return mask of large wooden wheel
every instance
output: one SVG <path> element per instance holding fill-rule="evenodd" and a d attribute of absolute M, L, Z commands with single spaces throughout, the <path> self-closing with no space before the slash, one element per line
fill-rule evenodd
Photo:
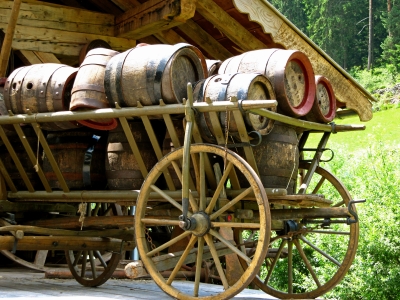
<path fill-rule="evenodd" d="M 30 261 L 14 254 L 10 251 L 6 250 L 0 250 L 1 253 L 9 259 L 18 264 L 34 270 L 44 272 L 48 270 L 49 268 L 45 266 L 46 258 L 47 258 L 48 250 L 43 250 L 31 251 L 34 252 L 34 257 L 32 261 Z"/>
<path fill-rule="evenodd" d="M 81 285 L 89 287 L 94 287 L 102 285 L 110 278 L 117 267 L 121 257 L 120 253 L 103 252 L 90 250 L 86 251 L 78 251 L 66 250 L 65 253 L 68 266 L 73 276 Z M 122 214 L 119 207 L 115 204 L 99 203 L 91 205 L 89 202 L 87 211 L 89 216 L 93 216 L 106 215 L 112 211 L 116 215 Z"/>
<path fill-rule="evenodd" d="M 180 179 L 182 174 L 181 165 L 184 149 L 180 148 L 162 158 L 149 173 L 142 186 L 138 199 L 135 217 L 135 229 L 138 251 L 145 267 L 155 282 L 167 293 L 176 299 L 226 299 L 231 298 L 249 285 L 263 263 L 268 247 L 270 235 L 270 216 L 269 207 L 265 191 L 255 172 L 246 161 L 235 153 L 218 146 L 205 144 L 193 144 L 190 149 L 192 169 L 196 175 L 195 184 L 196 188 L 190 190 L 188 216 L 191 220 L 195 219 L 195 224 L 189 229 L 183 230 L 169 241 L 156 246 L 149 242 L 148 236 L 154 226 L 180 226 L 180 220 L 176 217 L 152 217 L 147 215 L 151 209 L 155 199 L 161 199 L 175 207 L 181 214 L 183 210 L 181 198 L 174 199 L 155 185 L 160 175 L 169 170 L 172 166 Z M 254 250 L 251 256 L 238 245 L 224 237 L 220 232 L 224 228 L 229 230 L 233 228 L 254 229 L 258 231 L 258 237 L 251 243 Z M 246 270 L 235 279 L 229 278 L 225 270 L 226 265 L 225 254 L 234 253 L 243 259 L 246 263 Z M 259 218 L 259 222 L 246 223 L 234 218 L 229 221 L 228 213 L 232 214 L 235 207 L 241 207 L 248 202 L 255 207 L 255 213 Z M 169 256 L 178 257 L 167 274 L 159 272 L 159 254 L 166 253 L 175 245 L 182 247 L 182 241 L 187 239 L 182 251 Z M 201 288 L 203 278 L 208 276 L 207 268 L 203 266 L 211 266 L 217 270 L 214 278 L 222 285 L 215 286 L 219 289 L 211 295 Z M 235 172 L 240 172 L 248 181 L 247 187 L 243 189 L 235 189 L 231 183 Z M 176 280 L 179 274 L 186 270 L 192 270 L 194 274 L 192 278 L 192 287 L 188 289 L 187 285 L 182 285 L 182 280 Z M 211 184 L 206 180 L 210 174 L 208 166 L 211 161 L 215 170 L 220 168 L 221 172 L 216 178 L 216 187 L 212 188 Z M 223 199 L 225 192 L 229 195 L 234 195 L 230 200 Z"/>
<path fill-rule="evenodd" d="M 344 223 L 334 223 L 335 219 L 331 218 L 332 223 L 327 222 L 311 223 L 300 220 L 290 220 L 285 223 L 285 230 L 275 232 L 271 238 L 269 253 L 266 258 L 260 275 L 255 278 L 255 284 L 267 293 L 282 299 L 296 299 L 315 298 L 324 294 L 333 288 L 343 279 L 350 267 L 355 256 L 358 243 L 359 231 L 358 222 L 348 225 Z M 317 194 L 322 194 L 328 199 L 333 201 L 332 207 L 347 207 L 351 198 L 350 194 L 341 182 L 333 174 L 318 166 L 306 193 Z M 300 173 L 308 169 L 309 163 L 301 163 L 299 169 Z M 355 212 L 355 205 L 351 207 Z"/>

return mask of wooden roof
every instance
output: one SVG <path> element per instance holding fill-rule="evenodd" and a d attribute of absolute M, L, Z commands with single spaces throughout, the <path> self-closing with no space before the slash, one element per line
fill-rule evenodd
<path fill-rule="evenodd" d="M 328 77 L 332 84 L 336 95 L 342 106 L 356 111 L 363 122 L 372 119 L 371 101 L 376 100 L 346 72 L 265 0 L 59 0 L 43 1 L 23 0 L 12 44 L 13 49 L 24 64 L 31 64 L 45 62 L 59 62 L 78 67 L 80 50 L 89 42 L 96 39 L 102 39 L 109 43 L 114 50 L 123 51 L 131 48 L 140 42 L 152 44 L 159 43 L 175 44 L 181 42 L 187 42 L 198 47 L 207 58 L 223 60 L 247 51 L 266 48 L 296 49 L 305 53 L 311 60 L 315 73 Z M 14 2 L 10 0 L 0 0 L 0 28 L 5 32 Z"/>

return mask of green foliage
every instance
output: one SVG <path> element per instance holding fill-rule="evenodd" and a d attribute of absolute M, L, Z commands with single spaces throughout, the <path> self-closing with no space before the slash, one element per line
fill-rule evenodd
<path fill-rule="evenodd" d="M 392 76 L 389 70 L 385 67 L 380 67 L 374 68 L 369 71 L 365 69 L 361 69 L 360 67 L 354 67 L 350 70 L 350 74 L 366 89 L 371 93 L 378 89 L 382 89 L 388 87 L 388 83 L 393 83 L 400 79 L 400 77 L 396 77 L 394 82 Z"/>
<path fill-rule="evenodd" d="M 341 161 L 345 160 L 346 164 L 340 163 L 341 167 L 335 168 L 335 162 L 331 163 L 329 167 L 333 167 L 355 199 L 365 198 L 368 202 L 358 205 L 358 212 L 360 219 L 360 238 L 357 256 L 349 273 L 341 284 L 331 292 L 326 295 L 327 298 L 342 299 L 396 299 L 400 291 L 398 283 L 400 279 L 400 229 L 397 225 L 400 217 L 400 210 L 397 202 L 400 197 L 400 191 L 398 187 L 400 183 L 400 171 L 398 162 L 400 161 L 400 148 L 387 147 L 383 142 L 371 146 L 364 151 L 359 152 L 348 160 L 346 152 L 339 151 L 335 160 Z"/>
<path fill-rule="evenodd" d="M 347 188 L 354 199 L 367 199 L 366 203 L 357 205 L 358 214 L 360 218 L 360 235 L 357 255 L 349 272 L 340 284 L 332 291 L 322 297 L 326 299 L 397 299 L 400 292 L 400 242 L 400 207 L 398 203 L 400 196 L 400 144 L 400 125 L 398 121 L 399 110 L 395 109 L 374 113 L 373 119 L 366 124 L 366 131 L 341 133 L 332 136 L 328 146 L 335 151 L 335 157 L 331 162 L 323 163 L 322 167 L 327 168 L 340 179 Z M 348 124 L 360 123 L 357 118 L 336 121 L 337 123 Z M 310 148 L 318 142 L 317 137 L 309 144 Z"/>

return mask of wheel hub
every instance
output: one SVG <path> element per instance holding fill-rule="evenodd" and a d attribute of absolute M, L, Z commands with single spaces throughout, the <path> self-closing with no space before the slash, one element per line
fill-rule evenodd
<path fill-rule="evenodd" d="M 201 212 L 194 213 L 190 218 L 186 218 L 186 220 L 180 222 L 179 225 L 183 230 L 187 231 L 191 231 L 194 235 L 199 237 L 203 236 L 207 233 L 208 233 L 211 227 L 211 222 L 209 217 L 206 213 L 201 211 Z"/>

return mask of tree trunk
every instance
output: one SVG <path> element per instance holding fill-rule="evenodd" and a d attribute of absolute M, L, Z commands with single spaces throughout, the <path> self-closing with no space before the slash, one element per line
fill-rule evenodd
<path fill-rule="evenodd" d="M 369 35 L 368 54 L 368 68 L 366 69 L 370 70 L 372 67 L 373 55 L 372 51 L 373 47 L 373 9 L 372 4 L 373 0 L 369 0 Z M 391 0 L 387 0 L 389 1 Z"/>

